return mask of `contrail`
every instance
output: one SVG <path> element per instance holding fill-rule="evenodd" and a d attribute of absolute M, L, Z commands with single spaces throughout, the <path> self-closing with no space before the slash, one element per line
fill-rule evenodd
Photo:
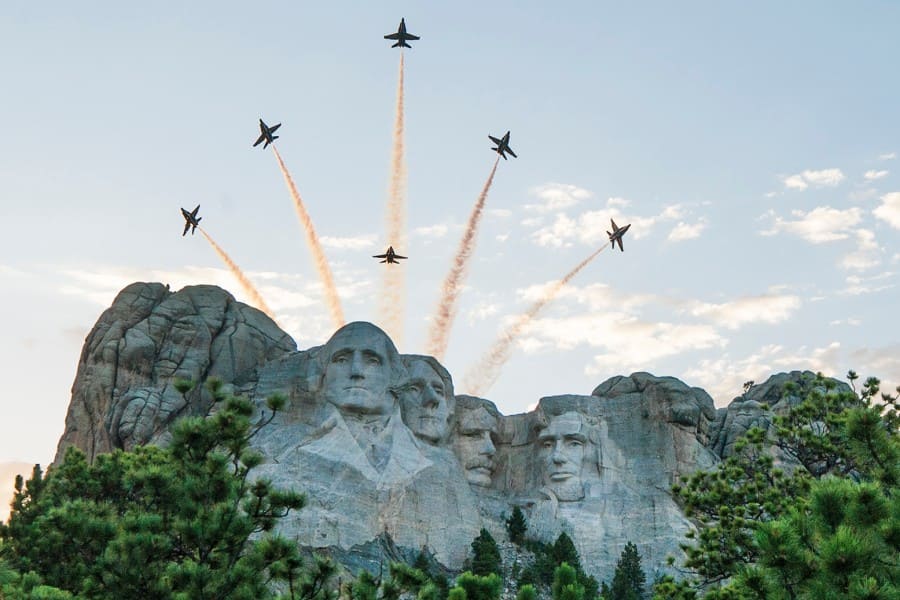
<path fill-rule="evenodd" d="M 461 287 L 468 273 L 470 260 L 476 244 L 476 235 L 486 201 L 487 196 L 498 166 L 500 157 L 498 156 L 487 180 L 474 206 L 470 216 L 451 268 L 444 281 L 442 289 L 442 295 L 434 317 L 431 323 L 428 340 L 425 354 L 429 354 L 442 361 L 448 342 L 449 335 L 457 310 L 457 303 Z"/>
<path fill-rule="evenodd" d="M 526 326 L 548 303 L 552 301 L 561 289 L 598 255 L 608 246 L 604 245 L 581 262 L 561 279 L 553 283 L 549 290 L 526 311 L 517 317 L 516 321 L 502 333 L 477 364 L 467 372 L 464 378 L 462 388 L 466 390 L 468 394 L 478 396 L 486 392 L 496 381 L 503 366 L 509 357 L 512 345 Z"/>
<path fill-rule="evenodd" d="M 407 175 L 404 157 L 404 61 L 402 51 L 400 57 L 396 107 L 392 142 L 391 171 L 386 217 L 387 243 L 393 246 L 400 253 L 406 253 L 406 197 Z M 379 305 L 379 321 L 383 328 L 392 338 L 398 347 L 402 347 L 405 294 L 405 284 L 404 269 L 393 265 L 385 265 Z"/>
<path fill-rule="evenodd" d="M 230 257 L 212 238 L 202 227 L 198 227 L 203 235 L 239 282 L 245 292 L 255 306 L 275 321 L 275 317 L 272 311 L 268 306 L 257 289 L 243 272 Z"/>
<path fill-rule="evenodd" d="M 311 219 L 305 208 L 301 197 L 276 147 L 272 145 L 273 151 L 290 192 L 293 199 L 298 218 L 305 231 L 307 244 L 313 256 L 314 263 L 324 287 L 327 304 L 336 328 L 343 326 L 345 321 L 341 304 L 331 271 Z"/>

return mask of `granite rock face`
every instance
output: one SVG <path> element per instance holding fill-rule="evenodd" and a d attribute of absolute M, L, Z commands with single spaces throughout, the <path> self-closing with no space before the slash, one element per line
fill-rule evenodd
<path fill-rule="evenodd" d="M 140 444 L 164 442 L 172 421 L 181 416 L 206 414 L 212 403 L 207 391 L 199 388 L 184 397 L 174 389 L 173 382 L 176 377 L 198 380 L 214 377 L 238 387 L 252 386 L 259 365 L 296 351 L 294 341 L 262 312 L 236 301 L 230 294 L 215 286 L 191 286 L 174 293 L 160 283 L 133 283 L 120 292 L 111 307 L 104 312 L 86 339 L 78 366 L 64 432 L 58 446 L 56 461 L 60 461 L 67 446 L 76 446 L 85 451 L 89 458 L 119 448 L 128 449 Z"/>
<path fill-rule="evenodd" d="M 760 385 L 753 385 L 741 396 L 735 397 L 727 407 L 718 409 L 711 431 L 709 443 L 711 449 L 723 459 L 733 455 L 735 441 L 753 427 L 759 427 L 767 431 L 772 424 L 772 414 L 783 414 L 801 402 L 810 391 L 817 389 L 823 393 L 827 391 L 823 388 L 816 388 L 816 374 L 810 371 L 794 371 L 773 375 Z M 831 393 L 852 392 L 850 386 L 844 382 L 836 382 L 836 386 Z M 787 392 L 788 384 L 794 384 L 795 392 Z"/>
<path fill-rule="evenodd" d="M 637 543 L 649 578 L 663 568 L 667 554 L 680 555 L 679 545 L 692 526 L 670 495 L 670 487 L 680 476 L 715 466 L 745 425 L 766 416 L 753 412 L 751 405 L 716 412 L 709 394 L 673 378 L 642 373 L 612 377 L 589 394 L 543 397 L 533 412 L 506 416 L 488 399 L 455 394 L 450 373 L 432 357 L 399 353 L 387 334 L 370 323 L 356 322 L 343 326 L 323 345 L 301 351 L 266 315 L 235 301 L 227 292 L 211 286 L 195 286 L 173 293 L 160 284 L 137 283 L 124 289 L 87 337 L 57 458 L 72 444 L 86 451 L 88 456 L 145 443 L 165 444 L 172 421 L 182 415 L 207 415 L 212 402 L 199 387 L 185 399 L 172 388 L 175 376 L 200 380 L 213 376 L 259 403 L 276 391 L 288 397 L 285 409 L 253 439 L 266 460 L 253 475 L 307 493 L 309 505 L 280 521 L 280 531 L 307 549 L 332 555 L 350 570 L 424 552 L 450 572 L 462 569 L 478 530 L 486 526 L 497 540 L 505 540 L 504 518 L 518 505 L 527 515 L 530 536 L 551 542 L 564 530 L 574 539 L 587 571 L 607 581 L 626 542 Z M 784 383 L 779 380 L 754 388 L 743 402 L 764 402 Z"/>

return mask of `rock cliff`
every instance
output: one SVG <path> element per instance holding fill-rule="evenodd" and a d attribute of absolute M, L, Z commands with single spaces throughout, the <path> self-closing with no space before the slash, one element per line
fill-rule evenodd
<path fill-rule="evenodd" d="M 134 283 L 123 290 L 90 332 L 81 356 L 57 461 L 68 446 L 78 446 L 92 458 L 100 453 L 141 444 L 166 444 L 169 425 L 181 415 L 207 415 L 212 402 L 200 387 L 185 398 L 173 389 L 174 378 L 217 378 L 260 403 L 275 391 L 289 398 L 286 408 L 253 440 L 266 459 L 254 475 L 308 493 L 309 506 L 280 522 L 281 534 L 297 539 L 303 547 L 330 554 L 351 570 L 424 550 L 449 571 L 461 569 L 480 527 L 487 527 L 498 540 L 506 537 L 503 521 L 515 505 L 526 511 L 531 536 L 551 542 L 564 530 L 574 539 L 587 571 L 608 580 L 627 541 L 637 542 L 649 577 L 664 568 L 666 555 L 680 555 L 679 545 L 692 527 L 668 491 L 679 476 L 714 466 L 731 449 L 735 437 L 752 424 L 767 420 L 761 402 L 778 407 L 785 381 L 774 378 L 717 412 L 709 395 L 676 379 L 643 373 L 614 377 L 598 385 L 591 394 L 543 397 L 531 413 L 504 416 L 489 399 L 454 394 L 451 374 L 431 356 L 401 355 L 385 333 L 370 323 L 356 322 L 342 327 L 323 345 L 301 351 L 268 317 L 214 286 L 191 286 L 174 293 L 160 283 Z"/>

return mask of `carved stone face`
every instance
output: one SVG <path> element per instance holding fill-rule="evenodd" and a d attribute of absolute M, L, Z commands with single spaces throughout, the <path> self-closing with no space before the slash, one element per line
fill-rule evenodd
<path fill-rule="evenodd" d="M 560 501 L 574 501 L 582 499 L 584 494 L 581 476 L 582 467 L 588 441 L 587 427 L 582 416 L 575 412 L 567 412 L 552 419 L 547 427 L 541 431 L 538 437 L 539 454 L 543 469 L 543 483 L 554 492 Z"/>
<path fill-rule="evenodd" d="M 425 360 L 416 360 L 408 364 L 409 380 L 401 399 L 404 421 L 416 436 L 436 445 L 447 436 L 451 408 L 447 398 L 448 391 L 441 376 Z"/>
<path fill-rule="evenodd" d="M 325 400 L 334 405 L 343 413 L 380 414 L 390 414 L 397 400 L 388 390 L 391 383 L 392 370 L 388 360 L 391 349 L 396 353 L 391 342 L 381 330 L 364 323 L 352 323 L 337 331 L 322 350 L 326 353 L 321 390 Z"/>
<path fill-rule="evenodd" d="M 497 431 L 497 419 L 484 408 L 479 408 L 473 411 L 466 412 L 460 417 L 458 429 L 454 442 L 454 448 L 464 468 L 466 477 L 470 484 L 486 487 L 490 485 L 494 469 L 494 457 L 496 450 L 492 437 Z"/>

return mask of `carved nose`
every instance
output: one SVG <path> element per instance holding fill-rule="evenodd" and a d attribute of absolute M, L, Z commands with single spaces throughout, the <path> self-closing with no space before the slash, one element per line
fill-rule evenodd
<path fill-rule="evenodd" d="M 482 454 L 490 456 L 494 455 L 496 450 L 491 439 L 490 434 L 486 432 L 483 438 Z"/>
<path fill-rule="evenodd" d="M 358 353 L 354 352 L 351 359 L 350 366 L 350 377 L 363 377 L 362 360 L 362 356 Z"/>
<path fill-rule="evenodd" d="M 440 399 L 435 391 L 429 387 L 425 387 L 422 398 L 422 405 L 427 408 L 435 408 L 439 405 Z"/>

